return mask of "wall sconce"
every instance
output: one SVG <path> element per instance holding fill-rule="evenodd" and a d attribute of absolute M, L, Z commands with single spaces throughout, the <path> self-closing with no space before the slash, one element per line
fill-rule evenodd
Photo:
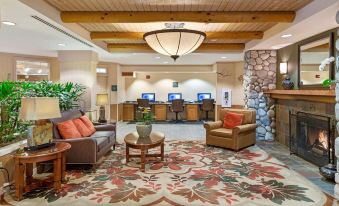
<path fill-rule="evenodd" d="M 284 79 L 282 81 L 282 87 L 287 90 L 293 89 L 294 88 L 294 84 L 291 80 L 289 76 L 288 74 L 287 76 L 288 70 L 288 63 L 286 62 L 281 62 L 279 66 L 280 72 L 280 74 L 285 75 Z"/>
<path fill-rule="evenodd" d="M 288 66 L 287 62 L 283 62 L 281 63 L 280 64 L 280 74 L 284 74 L 282 75 L 287 74 L 288 70 L 287 64 Z"/>

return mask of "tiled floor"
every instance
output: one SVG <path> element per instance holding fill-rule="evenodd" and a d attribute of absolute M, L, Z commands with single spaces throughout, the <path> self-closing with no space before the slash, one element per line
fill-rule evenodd
<path fill-rule="evenodd" d="M 324 180 L 320 174 L 319 175 L 318 167 L 294 155 L 290 155 L 288 147 L 287 147 L 276 142 L 258 141 L 256 144 L 268 153 L 282 162 L 308 179 L 328 194 L 333 195 L 334 193 L 334 183 Z M 162 123 L 153 124 L 153 130 L 156 131 L 162 132 L 166 135 L 166 140 L 200 140 L 205 141 L 205 131 L 203 127 L 203 123 L 180 123 L 176 124 Z M 118 142 L 122 143 L 125 135 L 135 130 L 135 124 L 132 124 L 119 122 L 117 126 L 117 138 Z"/>

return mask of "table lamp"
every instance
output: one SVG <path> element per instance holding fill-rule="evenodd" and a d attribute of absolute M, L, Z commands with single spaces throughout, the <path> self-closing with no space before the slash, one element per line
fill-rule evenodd
<path fill-rule="evenodd" d="M 52 132 L 52 124 L 48 123 L 47 119 L 56 118 L 62 117 L 61 116 L 59 105 L 59 98 L 49 97 L 25 97 L 21 99 L 20 117 L 19 115 L 20 120 L 29 121 L 34 121 L 34 125 L 28 126 L 28 137 L 27 142 L 28 148 L 27 146 L 26 150 L 35 150 L 51 146 L 53 145 L 52 140 L 53 139 Z"/>
<path fill-rule="evenodd" d="M 99 106 L 100 106 L 99 115 L 98 123 L 99 122 L 100 123 L 106 123 L 107 121 L 105 117 L 105 106 L 103 106 L 108 104 L 108 94 L 97 94 L 96 101 L 96 105 Z"/>

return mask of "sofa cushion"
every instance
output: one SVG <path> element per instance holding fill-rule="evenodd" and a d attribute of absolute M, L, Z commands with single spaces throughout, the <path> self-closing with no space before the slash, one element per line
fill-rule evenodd
<path fill-rule="evenodd" d="M 97 141 L 97 148 L 99 152 L 102 148 L 103 148 L 109 144 L 109 137 L 105 137 L 105 136 L 103 137 L 97 137 L 93 138 Z"/>
<path fill-rule="evenodd" d="M 61 122 L 57 124 L 57 129 L 58 127 L 59 132 L 63 139 L 70 139 L 77 138 L 81 138 L 82 136 L 76 127 L 72 120 L 68 120 L 68 121 Z"/>
<path fill-rule="evenodd" d="M 80 118 L 76 118 L 78 119 L 74 119 L 72 120 L 74 124 L 82 136 L 83 137 L 87 137 L 91 136 L 94 132 L 91 131 L 84 123 Z"/>
<path fill-rule="evenodd" d="M 90 136 L 90 137 L 94 138 L 103 137 L 107 137 L 109 140 L 110 142 L 110 138 L 113 137 L 114 137 L 115 133 L 114 131 L 97 131 Z"/>
<path fill-rule="evenodd" d="M 228 129 L 232 129 L 237 126 L 240 126 L 242 123 L 244 118 L 244 114 L 235 113 L 229 112 L 227 112 L 224 117 L 224 120 L 223 127 Z"/>
<path fill-rule="evenodd" d="M 222 128 L 218 128 L 220 129 L 215 129 L 210 131 L 210 135 L 221 137 L 230 138 L 232 138 L 232 130 L 230 129 Z"/>
<path fill-rule="evenodd" d="M 80 117 L 81 121 L 83 121 L 83 122 L 91 132 L 92 135 L 96 130 L 93 124 L 89 118 L 86 116 L 84 115 Z"/>

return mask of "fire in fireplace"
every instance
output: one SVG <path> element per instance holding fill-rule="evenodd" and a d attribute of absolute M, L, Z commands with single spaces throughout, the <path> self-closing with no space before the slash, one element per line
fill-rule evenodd
<path fill-rule="evenodd" d="M 327 151 L 328 153 L 329 145 L 329 134 L 327 130 L 316 128 L 309 128 L 308 143 L 311 147 L 313 152 L 314 152 L 320 155 L 326 155 Z"/>
<path fill-rule="evenodd" d="M 334 136 L 334 125 L 335 123 L 331 117 L 316 114 L 301 112 L 294 113 L 290 113 L 290 149 L 291 153 L 295 154 L 312 163 L 320 167 L 333 162 L 334 152 L 333 146 Z"/>

